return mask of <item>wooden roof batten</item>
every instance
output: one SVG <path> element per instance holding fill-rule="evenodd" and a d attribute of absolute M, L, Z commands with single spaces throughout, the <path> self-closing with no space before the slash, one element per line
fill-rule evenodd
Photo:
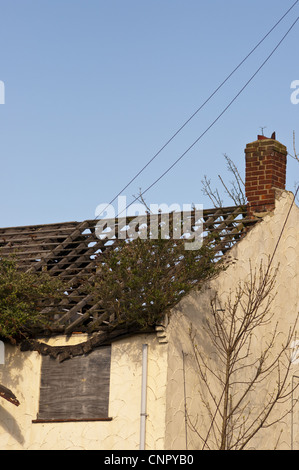
<path fill-rule="evenodd" d="M 129 239 L 128 233 L 131 229 L 136 231 L 136 217 L 128 217 L 124 219 L 115 219 L 114 231 L 115 235 L 112 239 L 107 228 L 111 222 L 98 224 L 99 220 L 86 220 L 82 222 L 71 222 L 4 228 L 0 228 L 0 257 L 6 257 L 14 254 L 21 269 L 26 272 L 35 273 L 43 271 L 52 276 L 59 276 L 62 280 L 67 282 L 69 287 L 62 301 L 57 304 L 43 304 L 42 309 L 53 318 L 53 324 L 52 333 L 72 334 L 74 332 L 105 333 L 113 323 L 115 319 L 108 315 L 101 307 L 101 302 L 94 300 L 92 294 L 82 290 L 82 278 L 88 279 L 91 283 L 95 278 L 97 269 L 101 262 L 101 256 L 107 250 L 115 249 L 121 239 Z M 247 216 L 247 206 L 234 206 L 231 207 L 203 210 L 201 221 L 195 220 L 195 211 L 191 211 L 189 215 L 195 225 L 202 222 L 203 232 L 203 237 L 208 237 L 214 241 L 215 258 L 219 258 L 244 236 L 258 220 Z M 149 231 L 150 219 L 150 214 L 143 219 Z M 191 232 L 197 229 L 192 225 Z M 185 215 L 182 211 L 181 216 L 182 220 Z"/>

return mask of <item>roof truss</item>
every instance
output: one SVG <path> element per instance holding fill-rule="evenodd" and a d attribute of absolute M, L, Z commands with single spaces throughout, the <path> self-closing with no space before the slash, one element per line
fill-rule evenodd
<path fill-rule="evenodd" d="M 20 269 L 29 272 L 38 272 L 45 271 L 53 276 L 58 276 L 70 286 L 63 300 L 58 304 L 43 305 L 43 310 L 53 317 L 53 331 L 68 334 L 78 331 L 94 332 L 106 329 L 114 320 L 101 307 L 100 302 L 95 302 L 91 294 L 82 290 L 82 279 L 87 278 L 91 283 L 96 275 L 97 268 L 101 260 L 101 255 L 107 250 L 115 249 L 120 239 L 128 239 L 132 233 L 140 231 L 140 224 L 136 224 L 136 218 L 130 217 L 113 221 L 114 238 L 108 228 L 112 222 L 108 220 L 103 223 L 96 220 L 86 220 L 82 222 L 71 222 L 52 224 L 4 228 L 0 228 L 0 256 L 8 256 L 14 254 L 17 258 Z M 196 220 L 195 211 L 191 211 L 188 216 L 191 220 L 191 231 L 195 230 L 199 222 L 203 223 L 203 237 L 210 236 L 214 241 L 215 258 L 220 257 L 245 235 L 250 227 L 256 223 L 255 219 L 247 217 L 246 206 L 235 206 L 224 208 L 204 210 L 201 221 Z M 143 219 L 143 225 L 149 234 L 150 228 L 150 214 Z M 182 218 L 187 214 L 181 213 Z M 163 214 L 158 215 L 162 220 Z"/>

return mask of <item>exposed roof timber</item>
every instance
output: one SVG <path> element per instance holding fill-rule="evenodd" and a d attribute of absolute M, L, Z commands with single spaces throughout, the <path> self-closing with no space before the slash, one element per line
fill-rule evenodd
<path fill-rule="evenodd" d="M 105 225 L 100 230 L 97 220 L 86 220 L 82 222 L 70 222 L 31 226 L 0 228 L 0 255 L 5 257 L 14 254 L 17 259 L 22 270 L 28 272 L 36 272 L 45 271 L 51 275 L 60 277 L 72 286 L 62 301 L 56 305 L 43 303 L 43 309 L 57 319 L 53 323 L 53 331 L 62 332 L 70 334 L 74 331 L 84 331 L 91 332 L 105 330 L 107 325 L 114 320 L 108 317 L 101 307 L 101 303 L 94 301 L 91 294 L 82 291 L 81 277 L 85 276 L 92 282 L 103 253 L 107 250 L 115 249 L 118 244 L 118 229 L 124 226 L 128 229 L 137 230 L 135 216 L 115 221 L 115 238 L 109 240 L 109 234 L 105 230 Z M 225 253 L 246 234 L 248 230 L 258 220 L 247 217 L 247 211 L 246 206 L 235 206 L 223 208 L 204 210 L 202 219 L 204 236 L 214 239 L 215 258 L 221 257 Z M 150 231 L 150 214 L 144 219 Z M 191 210 L 190 219 L 195 223 L 195 213 Z M 128 235 L 127 231 L 122 233 L 121 238 Z M 185 213 L 181 213 L 182 219 Z"/>
<path fill-rule="evenodd" d="M 19 406 L 20 404 L 20 403 L 12 391 L 2 385 L 0 385 L 0 397 L 1 397 L 8 401 L 16 406 Z"/>

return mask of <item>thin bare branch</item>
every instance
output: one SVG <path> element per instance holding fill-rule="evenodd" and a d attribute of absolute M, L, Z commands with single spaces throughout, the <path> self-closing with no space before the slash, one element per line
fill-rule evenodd
<path fill-rule="evenodd" d="M 220 298 L 216 294 L 211 301 L 211 313 L 206 324 L 206 332 L 215 352 L 216 363 L 202 353 L 196 343 L 194 330 L 192 334 L 192 342 L 202 388 L 207 393 L 201 393 L 201 401 L 208 412 L 210 422 L 207 427 L 205 437 L 202 428 L 199 432 L 203 448 L 234 449 L 244 449 L 260 430 L 276 423 L 288 413 L 284 408 L 280 417 L 273 419 L 271 423 L 269 418 L 276 407 L 287 399 L 293 391 L 289 383 L 291 364 L 290 345 L 296 332 L 297 319 L 287 334 L 283 343 L 277 348 L 279 330 L 277 322 L 264 339 L 259 351 L 253 345 L 253 337 L 264 337 L 262 330 L 273 318 L 272 304 L 275 297 L 275 283 L 278 269 L 270 268 L 271 259 L 266 266 L 261 265 L 256 269 L 250 268 L 248 279 L 239 283 L 235 291 L 228 292 L 226 299 Z M 261 406 L 253 400 L 257 390 L 266 390 Z M 190 426 L 195 430 L 194 422 L 190 419 Z M 268 386 L 272 382 L 273 387 Z"/>

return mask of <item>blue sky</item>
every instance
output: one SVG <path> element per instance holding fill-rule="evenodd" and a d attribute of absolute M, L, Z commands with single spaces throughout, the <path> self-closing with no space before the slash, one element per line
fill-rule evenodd
<path fill-rule="evenodd" d="M 5 85 L 5 104 L 0 104 L 0 152 L 1 158 L 0 227 L 93 219 L 97 205 L 111 201 L 239 63 L 295 1 L 293 0 L 214 0 L 210 1 L 192 0 L 0 0 L 0 79 Z M 219 186 L 218 173 L 230 181 L 223 154 L 229 155 L 244 175 L 244 149 L 247 143 L 256 140 L 262 125 L 267 136 L 275 130 L 277 138 L 292 152 L 293 131 L 297 132 L 299 150 L 299 106 L 291 103 L 291 82 L 299 80 L 298 59 L 299 22 L 265 66 L 231 107 L 178 164 L 144 196 L 148 204 L 203 204 L 205 208 L 211 207 L 210 201 L 203 195 L 201 181 L 206 174 L 214 187 Z M 299 2 L 294 9 L 223 88 L 137 179 L 123 193 L 129 204 L 140 189 L 145 190 L 201 135 L 259 67 L 299 14 Z M 299 164 L 289 157 L 287 188 L 293 192 L 295 181 L 299 181 Z"/>

